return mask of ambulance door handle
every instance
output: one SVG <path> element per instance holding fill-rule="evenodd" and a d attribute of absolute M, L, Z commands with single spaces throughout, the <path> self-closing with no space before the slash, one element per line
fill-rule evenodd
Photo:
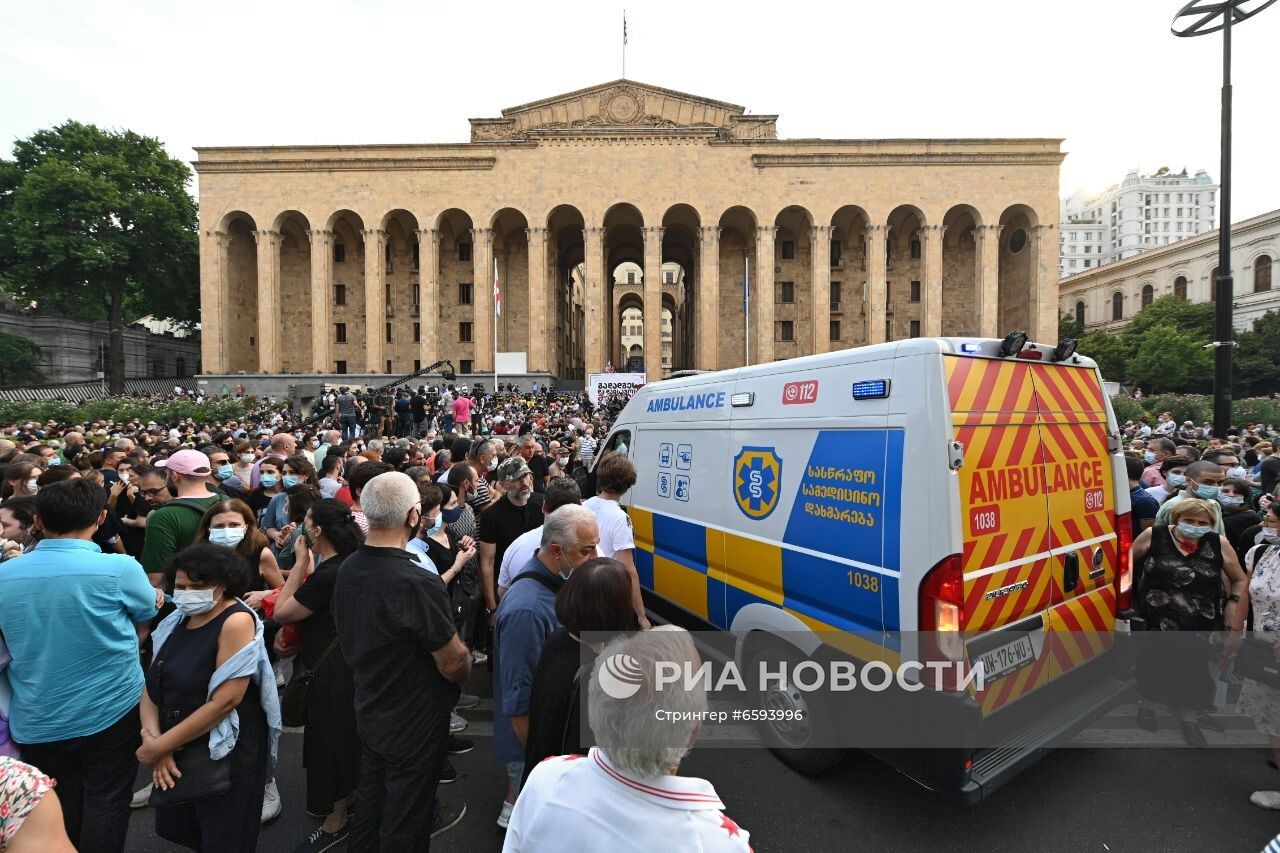
<path fill-rule="evenodd" d="M 1073 591 L 1078 584 L 1080 578 L 1079 557 L 1078 552 L 1073 551 L 1064 555 L 1063 588 L 1064 592 L 1069 593 Z"/>
<path fill-rule="evenodd" d="M 949 466 L 951 470 L 958 470 L 964 466 L 964 452 L 965 448 L 963 443 L 958 441 L 953 441 L 948 445 Z"/>

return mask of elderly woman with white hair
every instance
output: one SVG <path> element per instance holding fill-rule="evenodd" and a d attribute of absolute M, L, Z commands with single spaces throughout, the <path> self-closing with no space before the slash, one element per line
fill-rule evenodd
<path fill-rule="evenodd" d="M 598 655 L 588 690 L 589 723 L 598 743 L 586 757 L 572 755 L 549 758 L 532 771 L 516 804 L 504 842 L 503 853 L 531 853 L 546 850 L 608 850 L 614 853 L 662 851 L 749 851 L 749 833 L 728 817 L 710 781 L 675 774 L 696 739 L 701 725 L 697 718 L 707 710 L 707 697 L 700 682 L 655 686 L 658 662 L 675 664 L 681 671 L 696 670 L 701 663 L 689 632 L 675 626 L 664 626 L 615 640 Z"/>

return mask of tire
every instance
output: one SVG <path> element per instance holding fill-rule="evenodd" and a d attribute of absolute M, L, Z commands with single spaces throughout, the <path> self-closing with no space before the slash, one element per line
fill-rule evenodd
<path fill-rule="evenodd" d="M 803 692 L 789 685 L 770 684 L 767 691 L 757 685 L 760 695 L 759 707 L 766 710 L 801 710 L 805 712 L 803 721 L 763 721 L 758 724 L 763 739 L 770 750 L 785 764 L 803 775 L 819 775 L 829 771 L 842 762 L 847 755 L 848 749 L 812 745 L 835 742 L 834 730 L 838 724 L 827 695 L 821 691 Z M 770 665 L 770 671 L 777 672 L 779 664 L 785 664 L 787 673 L 806 659 L 794 647 L 777 644 L 765 644 L 751 655 L 748 672 L 760 674 L 762 662 Z"/>

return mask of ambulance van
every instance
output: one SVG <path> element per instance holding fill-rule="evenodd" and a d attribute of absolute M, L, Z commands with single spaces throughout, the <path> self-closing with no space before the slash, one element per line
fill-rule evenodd
<path fill-rule="evenodd" d="M 621 501 L 633 524 L 637 568 L 649 609 L 663 619 L 711 633 L 742 668 L 763 656 L 814 661 L 837 645 L 842 655 L 864 660 L 933 655 L 984 663 L 983 690 L 932 682 L 931 701 L 942 702 L 962 720 L 967 740 L 952 748 L 910 749 L 899 743 L 868 750 L 926 786 L 972 802 L 985 796 L 1120 700 L 1126 684 L 1112 672 L 1117 614 L 1127 609 L 1131 583 L 1129 497 L 1118 427 L 1094 362 L 1064 347 L 1032 343 L 1019 332 L 1005 339 L 912 339 L 647 384 L 629 401 L 605 440 L 603 452 L 625 451 L 635 464 L 639 479 Z M 820 772 L 843 758 L 826 728 L 848 720 L 782 684 L 765 707 L 805 708 L 807 724 L 768 723 L 765 738 L 783 761 L 802 772 Z"/>

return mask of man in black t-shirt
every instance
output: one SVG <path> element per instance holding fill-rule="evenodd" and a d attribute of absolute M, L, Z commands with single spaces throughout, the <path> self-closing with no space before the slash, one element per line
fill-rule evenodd
<path fill-rule="evenodd" d="M 520 445 L 520 455 L 524 460 L 532 474 L 534 492 L 540 495 L 545 494 L 549 464 L 546 456 L 542 455 L 542 448 L 532 431 L 523 435 Z"/>
<path fill-rule="evenodd" d="M 543 496 L 534 492 L 534 476 L 522 457 L 516 456 L 506 460 L 497 469 L 498 483 L 504 495 L 481 514 L 478 533 L 482 591 L 491 622 L 497 607 L 496 571 L 508 546 L 520 535 L 543 524 Z"/>
<path fill-rule="evenodd" d="M 414 393 L 410 400 L 410 408 L 413 424 L 413 438 L 421 437 L 425 432 L 425 423 L 427 416 L 427 397 L 420 391 Z"/>
<path fill-rule="evenodd" d="M 434 801 L 445 757 L 451 711 L 470 672 L 471 655 L 456 633 L 445 587 L 436 574 L 422 570 L 404 548 L 420 526 L 422 513 L 417 485 L 401 472 L 390 472 L 373 477 L 360 493 L 361 505 L 369 525 L 364 545 L 343 561 L 335 585 L 332 610 L 342 652 L 353 673 L 356 719 L 362 745 L 361 769 L 357 795 L 360 806 L 353 819 L 350 843 L 352 850 L 428 851 L 431 835 L 457 825 L 467 809 Z"/>

